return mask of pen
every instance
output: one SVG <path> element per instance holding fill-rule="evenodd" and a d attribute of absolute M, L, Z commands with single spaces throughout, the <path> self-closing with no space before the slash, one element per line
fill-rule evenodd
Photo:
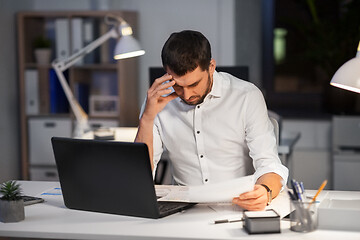
<path fill-rule="evenodd" d="M 296 182 L 295 179 L 292 179 L 291 181 L 291 185 L 293 192 L 293 197 L 294 195 L 296 199 L 294 200 L 298 200 L 298 195 L 297 190 L 295 186 Z"/>
<path fill-rule="evenodd" d="M 295 194 L 292 194 L 289 190 L 288 193 L 289 195 L 291 200 L 297 200 L 297 198 L 293 195 Z"/>
<path fill-rule="evenodd" d="M 298 194 L 298 198 L 300 201 L 304 201 L 303 195 L 302 194 L 302 190 L 300 185 L 299 182 L 295 182 L 295 186 L 297 194 Z"/>
<path fill-rule="evenodd" d="M 232 220 L 228 219 L 216 220 L 215 219 L 214 224 L 226 223 L 230 223 L 243 221 L 243 218 L 239 219 L 234 219 Z"/>
<path fill-rule="evenodd" d="M 323 190 L 327 183 L 327 180 L 324 180 L 323 183 L 322 183 L 314 197 L 312 198 L 312 202 L 314 202 L 322 190 Z"/>
<path fill-rule="evenodd" d="M 306 198 L 305 190 L 303 182 L 298 183 L 300 184 L 301 190 L 301 191 L 304 201 Z"/>

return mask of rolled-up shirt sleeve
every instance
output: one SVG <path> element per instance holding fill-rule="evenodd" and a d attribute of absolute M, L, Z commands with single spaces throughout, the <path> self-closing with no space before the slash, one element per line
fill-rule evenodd
<path fill-rule="evenodd" d="M 244 105 L 247 106 L 245 110 L 245 124 L 246 140 L 249 150 L 249 155 L 253 160 L 253 164 L 255 171 L 254 175 L 256 180 L 257 179 L 264 174 L 273 172 L 279 175 L 283 180 L 283 186 L 285 186 L 288 178 L 288 170 L 281 162 L 278 155 L 276 139 L 274 132 L 274 128 L 268 116 L 266 104 L 262 94 L 259 89 L 254 89 L 253 91 L 249 92 L 246 100 L 248 103 Z"/>

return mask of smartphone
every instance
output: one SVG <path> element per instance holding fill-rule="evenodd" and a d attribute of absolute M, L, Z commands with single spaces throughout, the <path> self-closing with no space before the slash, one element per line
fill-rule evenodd
<path fill-rule="evenodd" d="M 167 88 L 171 90 L 172 91 L 168 94 L 161 95 L 163 96 L 161 97 L 166 97 L 173 93 L 174 92 L 176 91 L 172 88 L 174 87 L 172 87 Z M 163 83 L 162 84 L 168 83 L 170 80 L 166 81 Z"/>

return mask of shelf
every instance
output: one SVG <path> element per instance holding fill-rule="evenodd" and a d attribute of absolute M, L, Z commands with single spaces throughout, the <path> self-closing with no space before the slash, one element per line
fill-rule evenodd
<path fill-rule="evenodd" d="M 37 64 L 34 55 L 34 40 L 40 36 L 50 39 L 52 43 L 52 59 L 67 56 L 92 42 L 110 29 L 104 22 L 105 16 L 109 14 L 116 15 L 126 20 L 132 27 L 136 38 L 137 20 L 137 13 L 132 11 L 26 11 L 17 13 L 17 47 L 18 53 L 20 126 L 21 138 L 21 157 L 22 179 L 27 180 L 31 179 L 29 168 L 30 144 L 29 132 L 34 131 L 29 124 L 30 121 L 39 121 L 48 118 L 52 121 L 67 118 L 72 122 L 71 129 L 74 125 L 75 117 L 70 107 L 67 111 L 66 101 L 60 83 L 50 64 Z M 105 112 L 100 113 L 99 116 L 89 116 L 89 121 L 96 122 L 92 124 L 110 124 L 125 127 L 132 127 L 138 125 L 139 110 L 137 81 L 138 77 L 138 61 L 134 59 L 128 59 L 115 62 L 111 58 L 113 49 L 116 44 L 116 39 L 111 39 L 92 52 L 84 56 L 82 64 L 72 66 L 64 75 L 67 80 L 74 95 L 82 106 L 90 111 L 90 106 L 96 106 L 90 102 L 90 96 L 101 95 L 117 95 L 112 101 L 117 104 L 119 113 L 115 116 L 102 116 Z M 45 146 L 43 149 L 31 150 L 38 152 L 49 150 Z M 60 49 L 65 51 L 57 51 Z"/>
<path fill-rule="evenodd" d="M 117 70 L 117 66 L 118 67 L 116 63 L 100 63 L 98 64 L 90 64 L 76 65 L 71 67 L 71 69 L 78 69 L 95 70 Z M 30 63 L 26 63 L 25 66 L 25 68 L 31 69 L 42 68 L 48 68 L 48 69 L 52 68 L 52 65 L 50 64 L 44 64 Z"/>
<path fill-rule="evenodd" d="M 63 114 L 43 114 L 29 115 L 25 116 L 29 119 L 30 118 L 69 118 L 71 117 L 70 113 L 66 114 L 65 113 Z"/>

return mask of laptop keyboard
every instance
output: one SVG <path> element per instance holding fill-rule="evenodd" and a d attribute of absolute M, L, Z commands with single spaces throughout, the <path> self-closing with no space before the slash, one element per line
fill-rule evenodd
<path fill-rule="evenodd" d="M 172 214 L 172 213 L 181 211 L 189 208 L 194 205 L 195 205 L 194 203 L 178 202 L 158 202 L 159 212 L 161 216 L 166 216 Z"/>

